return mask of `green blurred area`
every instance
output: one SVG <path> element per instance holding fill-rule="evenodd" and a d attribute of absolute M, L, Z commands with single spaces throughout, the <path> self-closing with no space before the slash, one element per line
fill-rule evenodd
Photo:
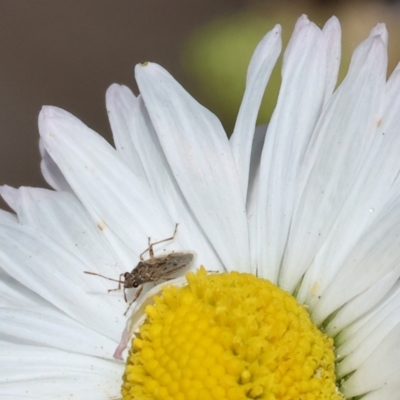
<path fill-rule="evenodd" d="M 280 72 L 283 52 L 289 40 L 296 22 L 302 13 L 306 13 L 311 21 L 315 22 L 321 28 L 330 16 L 335 15 L 339 18 L 342 28 L 342 59 L 339 82 L 343 79 L 347 70 L 351 55 L 357 45 L 368 36 L 370 30 L 379 22 L 385 22 L 389 31 L 389 71 L 393 70 L 400 57 L 400 44 L 396 40 L 400 32 L 399 21 L 400 15 L 388 5 L 376 2 L 357 2 L 340 4 L 340 7 L 317 7 L 306 2 L 289 6 L 284 1 L 281 6 L 269 7 L 266 1 L 264 5 L 253 6 L 244 12 L 212 22 L 198 30 L 188 40 L 183 52 L 182 61 L 185 69 L 195 84 L 191 94 L 217 115 L 224 125 L 228 134 L 232 132 L 237 114 L 244 91 L 247 67 L 254 49 L 263 36 L 278 23 L 282 26 L 283 50 L 268 84 L 258 118 L 258 124 L 267 123 L 270 119 L 275 106 L 280 84 Z"/>

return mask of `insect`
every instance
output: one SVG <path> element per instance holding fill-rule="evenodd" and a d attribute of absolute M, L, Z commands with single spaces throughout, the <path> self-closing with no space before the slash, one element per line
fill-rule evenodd
<path fill-rule="evenodd" d="M 175 272 L 185 267 L 191 263 L 195 254 L 188 252 L 173 252 L 158 256 L 154 256 L 154 251 L 153 247 L 158 244 L 175 239 L 178 226 L 176 223 L 174 232 L 172 236 L 168 238 L 152 243 L 150 236 L 148 239 L 148 247 L 140 255 L 140 261 L 132 271 L 120 274 L 119 279 L 114 279 L 92 272 L 84 271 L 84 273 L 98 276 L 113 281 L 118 282 L 118 287 L 115 289 L 109 289 L 108 292 L 120 290 L 122 286 L 123 288 L 125 302 L 127 302 L 126 289 L 133 288 L 138 288 L 133 300 L 129 303 L 128 307 L 124 314 L 126 315 L 130 307 L 137 299 L 140 295 L 143 289 L 145 283 L 172 279 L 168 277 Z M 149 254 L 149 260 L 143 257 L 147 251 Z"/>

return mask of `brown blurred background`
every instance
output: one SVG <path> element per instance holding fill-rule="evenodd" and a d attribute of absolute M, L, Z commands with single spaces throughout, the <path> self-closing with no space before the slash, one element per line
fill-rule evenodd
<path fill-rule="evenodd" d="M 298 16 L 303 12 L 320 25 L 332 14 L 338 15 L 345 31 L 348 26 L 356 28 L 358 37 L 348 41 L 352 50 L 376 23 L 390 19 L 398 26 L 398 7 L 396 1 L 285 1 L 207 0 L 66 0 L 0 0 L 0 127 L 0 184 L 35 186 L 46 186 L 40 174 L 38 145 L 37 116 L 42 104 L 55 105 L 70 111 L 109 140 L 111 136 L 106 114 L 104 97 L 107 87 L 114 82 L 128 85 L 137 93 L 133 72 L 134 64 L 148 60 L 158 62 L 166 68 L 198 98 L 221 117 L 228 130 L 232 127 L 245 79 L 244 72 L 238 72 L 238 95 L 227 108 L 225 99 L 214 95 L 212 79 L 208 87 L 204 80 L 204 72 L 214 80 L 225 73 L 224 66 L 214 75 L 205 68 L 214 56 L 210 48 L 216 21 L 222 26 L 222 48 L 231 46 L 234 58 L 228 62 L 230 66 L 240 62 L 245 66 L 256 43 L 274 24 L 287 19 L 290 27 L 283 30 L 289 35 Z M 246 29 L 256 33 L 243 53 L 237 45 L 238 39 L 228 31 L 240 15 L 257 17 L 257 26 L 262 28 L 257 33 L 251 21 Z M 201 37 L 200 52 L 193 48 Z M 388 28 L 393 42 L 398 35 Z M 237 30 L 239 39 L 247 35 Z M 370 11 L 367 18 L 364 11 L 369 7 Z M 260 23 L 260 16 L 266 20 Z"/>
<path fill-rule="evenodd" d="M 110 139 L 110 130 L 106 116 L 104 94 L 110 84 L 116 82 L 128 85 L 137 92 L 133 75 L 133 68 L 136 63 L 150 60 L 160 63 L 176 76 L 183 76 L 179 65 L 180 51 L 184 39 L 197 27 L 214 17 L 234 12 L 240 7 L 240 2 L 225 0 L 100 0 L 0 0 L 0 153 L 0 184 L 38 186 L 44 186 L 39 167 L 37 117 L 42 105 L 56 105 L 73 113 L 98 132 Z"/>

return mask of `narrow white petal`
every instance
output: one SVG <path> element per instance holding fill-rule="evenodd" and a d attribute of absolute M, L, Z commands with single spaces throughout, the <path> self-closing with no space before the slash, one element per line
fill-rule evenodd
<path fill-rule="evenodd" d="M 385 96 L 384 109 L 381 117 L 378 121 L 375 136 L 380 139 L 371 147 L 361 170 L 352 186 L 351 191 L 342 207 L 333 227 L 321 249 L 316 255 L 312 266 L 308 270 L 303 281 L 298 297 L 299 301 L 305 302 L 312 308 L 319 300 L 320 295 L 331 283 L 344 261 L 370 225 L 380 217 L 380 213 L 387 208 L 389 202 L 400 195 L 400 184 L 397 182 L 400 170 L 400 160 L 397 149 L 400 145 L 400 137 L 398 127 L 398 116 L 400 112 L 400 99 L 398 95 L 400 88 L 400 70 L 396 69 L 393 73 L 385 88 Z"/>
<path fill-rule="evenodd" d="M 17 222 L 17 218 L 16 215 L 6 211 L 0 209 L 0 223 L 15 223 Z"/>
<path fill-rule="evenodd" d="M 58 348 L 68 351 L 110 359 L 117 343 L 100 333 L 91 330 L 86 324 L 79 323 L 58 310 L 51 304 L 6 274 L 1 272 L 0 277 L 0 334 L 22 343 Z"/>
<path fill-rule="evenodd" d="M 377 305 L 371 312 L 366 315 L 340 334 L 335 341 L 337 348 L 337 352 L 342 360 L 337 367 L 337 373 L 339 379 L 349 374 L 359 368 L 380 344 L 400 322 L 400 287 L 399 283 L 393 291 L 382 303 Z"/>
<path fill-rule="evenodd" d="M 86 400 L 107 400 L 120 397 L 120 382 L 123 371 L 123 365 L 114 361 L 108 361 L 97 358 L 70 353 L 55 349 L 33 346 L 17 345 L 0 341 L 0 356 L 2 360 L 0 367 L 0 398 L 13 397 L 20 399 L 27 398 L 35 398 L 43 400 L 63 399 Z"/>
<path fill-rule="evenodd" d="M 343 385 L 342 390 L 344 395 L 349 398 L 365 394 L 376 390 L 376 394 L 380 394 L 382 399 L 397 399 L 394 394 L 398 395 L 399 392 L 394 391 L 400 389 L 399 381 L 400 371 L 400 365 L 398 361 L 400 358 L 400 323 L 379 345 L 371 354 L 367 360 L 357 369 Z M 392 397 L 386 397 L 382 395 L 385 393 L 392 393 Z"/>
<path fill-rule="evenodd" d="M 312 310 L 313 320 L 318 324 L 325 320 L 331 313 L 337 310 L 359 294 L 367 290 L 389 273 L 393 274 L 393 283 L 400 274 L 400 254 L 398 250 L 400 246 L 400 197 L 397 202 L 387 209 L 383 216 L 374 223 L 363 236 L 348 257 L 334 278 L 331 283 L 321 295 L 319 301 Z M 353 317 L 357 318 L 358 314 Z M 371 307 L 375 304 L 371 303 Z"/>
<path fill-rule="evenodd" d="M 267 124 L 256 127 L 253 137 L 252 149 L 251 153 L 250 166 L 249 180 L 247 202 L 247 206 L 249 209 L 250 204 L 254 204 L 255 208 L 257 197 L 256 192 L 258 191 L 260 183 L 258 181 L 260 165 L 262 150 L 264 145 L 266 133 L 268 125 Z"/>
<path fill-rule="evenodd" d="M 249 250 L 247 224 L 244 200 L 245 195 L 240 192 L 239 180 L 229 143 L 221 124 L 217 118 L 193 99 L 165 70 L 154 64 L 149 63 L 136 66 L 136 79 L 151 119 L 166 157 L 176 180 L 185 198 L 201 227 L 211 242 L 226 268 L 230 270 L 249 271 Z"/>
<path fill-rule="evenodd" d="M 44 146 L 42 138 L 39 141 L 39 147 L 42 159 L 40 165 L 42 174 L 44 178 L 49 185 L 56 190 L 60 191 L 64 191 L 68 192 L 73 193 L 72 189 L 62 173 L 60 169 L 52 159 L 47 151 Z"/>
<path fill-rule="evenodd" d="M 328 101 L 332 94 L 337 83 L 337 79 L 339 71 L 341 56 L 341 29 L 339 21 L 336 17 L 331 17 L 326 23 L 323 28 L 322 32 L 326 43 L 327 52 L 326 73 L 325 85 L 324 104 Z"/>
<path fill-rule="evenodd" d="M 105 239 L 98 228 L 89 217 L 82 205 L 76 197 L 66 192 L 56 192 L 49 190 L 23 187 L 15 189 L 5 186 L 0 188 L 0 193 L 17 214 L 20 224 L 33 226 L 52 238 L 79 258 L 88 265 L 92 265 L 93 269 L 101 273 L 112 273 L 116 275 L 124 270 L 112 248 Z"/>
<path fill-rule="evenodd" d="M 134 131 L 132 110 L 136 105 L 138 101 L 130 89 L 125 86 L 114 84 L 108 88 L 106 95 L 106 105 L 109 119 L 113 135 L 115 146 L 121 158 L 131 169 L 134 174 L 144 180 L 146 180 L 146 175 L 141 162 L 140 156 L 137 151 L 132 140 L 132 136 L 135 132 Z"/>
<path fill-rule="evenodd" d="M 265 140 L 267 125 L 257 126 L 254 133 L 251 157 L 250 168 L 248 192 L 246 208 L 247 208 L 248 223 L 251 259 L 251 265 L 257 265 L 257 251 L 256 242 L 258 229 L 257 210 L 258 193 L 260 185 L 259 179 L 260 177 L 260 165 L 261 155 Z M 255 271 L 257 276 L 258 271 Z"/>
<path fill-rule="evenodd" d="M 147 184 L 133 174 L 127 165 L 121 161 L 116 151 L 102 138 L 69 113 L 53 107 L 45 107 L 41 112 L 39 119 L 39 130 L 47 150 L 66 178 L 76 194 L 96 223 L 104 229 L 110 229 L 138 256 L 146 247 L 148 237 L 155 237 L 160 238 L 167 237 L 171 230 L 166 227 L 173 227 L 175 222 L 170 220 L 156 202 Z"/>
<path fill-rule="evenodd" d="M 43 189 L 21 187 L 18 190 L 5 186 L 0 188 L 0 193 L 11 208 L 17 212 L 20 224 L 30 225 L 54 240 L 61 246 L 76 256 L 87 266 L 86 270 L 104 275 L 116 280 L 122 272 L 131 271 L 139 259 L 133 255 L 112 231 L 100 229 L 92 220 L 77 198 L 72 194 L 65 192 L 59 192 Z M 91 280 L 98 280 L 99 278 L 86 276 Z M 107 288 L 111 285 L 107 281 Z"/>
<path fill-rule="evenodd" d="M 84 324 L 76 322 L 69 317 L 48 307 L 35 307 L 21 309 L 2 307 L 0 309 L 0 333 L 19 341 L 39 346 L 52 347 L 58 349 L 107 359 L 111 359 L 116 346 L 116 341 L 110 339 L 105 336 L 90 329 Z"/>
<path fill-rule="evenodd" d="M 266 86 L 282 48 L 281 35 L 281 29 L 280 25 L 276 25 L 262 40 L 258 45 L 249 64 L 246 81 L 246 88 L 237 118 L 234 130 L 230 140 L 232 151 L 237 167 L 240 179 L 242 193 L 247 193 L 248 185 L 251 152 L 255 127 L 260 106 Z"/>
<path fill-rule="evenodd" d="M 18 226 L 14 225 L 0 225 L 0 246 L 2 250 L 0 254 L 0 265 L 8 274 L 61 310 L 75 320 L 112 339 L 117 340 L 124 323 L 123 313 L 125 308 L 122 298 L 107 294 L 107 280 L 97 279 L 82 272 L 90 268 L 78 258 L 39 231 L 26 226 Z M 97 288 L 97 296 L 92 295 Z M 111 325 L 110 320 L 114 321 Z"/>
<path fill-rule="evenodd" d="M 303 14 L 296 22 L 292 35 L 291 39 L 287 45 L 286 48 L 285 52 L 283 56 L 284 61 L 283 63 L 282 70 L 286 75 L 285 68 L 285 67 L 287 60 L 286 60 L 291 52 L 296 51 L 295 49 L 297 45 L 295 41 L 294 42 L 294 38 L 298 36 L 302 30 L 311 24 L 307 16 L 308 15 Z"/>
<path fill-rule="evenodd" d="M 373 400 L 392 399 L 396 400 L 398 399 L 398 395 L 400 391 L 400 382 L 395 382 L 389 387 L 384 387 L 376 391 L 371 392 L 362 397 L 362 400 Z"/>
<path fill-rule="evenodd" d="M 16 308 L 33 307 L 37 306 L 41 307 L 50 306 L 48 302 L 14 279 L 4 271 L 0 268 L 0 302 L 3 307 L 12 307 Z"/>
<path fill-rule="evenodd" d="M 178 242 L 182 249 L 195 250 L 199 257 L 195 266 L 204 265 L 210 270 L 221 270 L 222 266 L 213 249 L 190 210 L 168 164 L 149 116 L 142 99 L 140 96 L 134 101 L 127 100 L 126 89 L 114 84 L 113 89 L 114 97 L 118 97 L 121 103 L 125 101 L 124 105 L 115 108 L 115 114 L 119 113 L 120 108 L 129 112 L 130 139 L 140 162 L 146 172 L 146 178 L 153 194 L 171 218 L 179 224 L 178 232 L 174 245 Z M 197 244 L 193 249 L 193 243 Z"/>
<path fill-rule="evenodd" d="M 388 33 L 386 27 L 387 26 L 383 23 L 378 23 L 371 31 L 369 37 L 373 37 L 377 36 L 381 37 L 381 38 L 385 45 L 386 47 L 388 44 Z"/>
<path fill-rule="evenodd" d="M 285 53 L 284 64 L 282 70 L 282 82 L 277 105 L 268 128 L 260 166 L 260 184 L 257 213 L 258 225 L 258 236 L 256 246 L 258 257 L 257 265 L 259 275 L 277 282 L 279 271 L 294 207 L 296 183 L 299 169 L 309 140 L 321 111 L 325 94 L 328 47 L 329 43 L 318 27 L 303 16 L 298 22 L 294 33 Z"/>
<path fill-rule="evenodd" d="M 335 337 L 335 342 L 338 347 L 339 360 L 340 359 L 349 354 L 359 345 L 361 341 L 368 337 L 371 331 L 381 326 L 381 322 L 387 317 L 397 312 L 400 304 L 400 282 L 398 281 L 381 302 L 377 305 L 361 318 L 354 322 Z M 397 313 L 396 318 L 398 318 Z"/>
<path fill-rule="evenodd" d="M 382 300 L 392 288 L 396 281 L 398 276 L 398 273 L 394 271 L 389 271 L 386 275 L 379 279 L 375 282 L 363 292 L 346 303 L 335 315 L 326 328 L 325 331 L 329 336 L 334 337 L 340 332 L 347 329 L 350 324 L 357 320 L 362 316 L 370 312 L 373 307 L 379 304 Z"/>
<path fill-rule="evenodd" d="M 33 226 L 56 241 L 62 246 L 80 258 L 84 263 L 100 273 L 111 273 L 116 276 L 124 270 L 112 248 L 105 239 L 101 231 L 93 222 L 81 204 L 75 196 L 65 192 L 56 192 L 44 189 L 22 187 L 17 190 L 3 185 L 0 190 L 2 196 L 17 214 L 21 224 Z"/>
<path fill-rule="evenodd" d="M 362 43 L 354 52 L 348 75 L 342 84 L 330 99 L 315 129 L 319 133 L 312 138 L 306 156 L 306 163 L 301 174 L 304 186 L 295 211 L 283 266 L 280 284 L 291 292 L 310 264 L 326 238 L 353 186 L 374 141 L 380 143 L 381 139 L 376 134 L 377 125 L 382 113 L 387 58 L 386 47 L 380 36 L 374 36 Z"/>

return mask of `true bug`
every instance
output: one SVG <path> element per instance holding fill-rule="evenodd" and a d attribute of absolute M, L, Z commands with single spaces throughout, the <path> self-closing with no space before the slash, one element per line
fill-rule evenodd
<path fill-rule="evenodd" d="M 194 254 L 189 252 L 173 252 L 158 256 L 154 256 L 153 246 L 174 239 L 179 225 L 176 223 L 174 232 L 172 236 L 168 238 L 152 243 L 150 236 L 148 239 L 148 247 L 140 255 L 140 261 L 132 271 L 120 274 L 119 279 L 110 278 L 94 272 L 84 271 L 84 273 L 99 276 L 112 281 L 118 282 L 118 287 L 115 289 L 109 289 L 108 292 L 113 291 L 120 290 L 123 284 L 124 298 L 127 303 L 126 289 L 133 288 L 138 288 L 133 300 L 129 303 L 128 307 L 124 314 L 125 316 L 133 302 L 141 295 L 144 283 L 153 282 L 170 279 L 169 276 L 178 270 L 183 268 L 190 264 L 194 258 Z M 148 251 L 150 259 L 145 260 L 143 256 Z"/>

